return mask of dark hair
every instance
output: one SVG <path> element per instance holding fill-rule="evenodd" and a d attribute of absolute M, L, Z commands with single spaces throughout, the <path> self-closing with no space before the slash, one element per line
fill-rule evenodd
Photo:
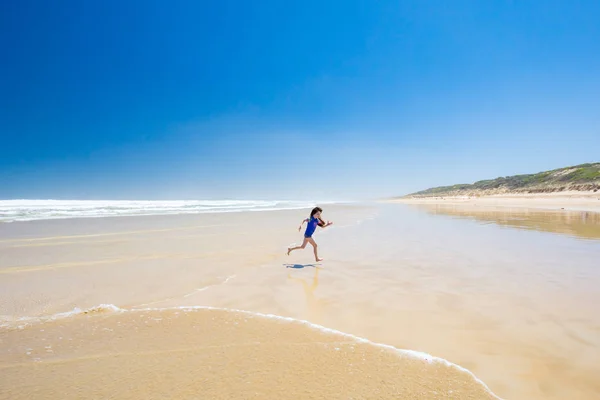
<path fill-rule="evenodd" d="M 324 211 L 319 207 L 314 207 L 311 212 L 310 217 L 313 217 L 316 213 Z M 326 224 L 325 223 L 321 218 L 317 218 L 319 219 L 319 221 L 318 225 L 322 227 Z"/>

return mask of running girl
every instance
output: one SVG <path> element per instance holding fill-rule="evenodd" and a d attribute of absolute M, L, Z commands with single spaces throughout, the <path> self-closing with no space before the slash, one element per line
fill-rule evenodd
<path fill-rule="evenodd" d="M 302 222 L 298 230 L 301 231 L 304 223 L 307 223 L 306 232 L 305 230 L 304 239 L 302 245 L 297 247 L 289 248 L 287 253 L 288 255 L 293 251 L 299 249 L 304 249 L 309 242 L 312 245 L 314 250 L 315 260 L 318 262 L 323 260 L 318 257 L 317 249 L 318 245 L 317 244 L 312 237 L 315 231 L 317 226 L 324 228 L 333 224 L 333 222 L 328 221 L 326 224 L 321 218 L 322 209 L 316 206 L 311 212 L 310 217 L 302 221 Z"/>

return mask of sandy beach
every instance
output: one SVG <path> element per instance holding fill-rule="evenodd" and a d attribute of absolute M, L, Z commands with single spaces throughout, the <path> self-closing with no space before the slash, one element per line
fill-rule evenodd
<path fill-rule="evenodd" d="M 505 207 L 539 209 L 558 209 L 600 212 L 600 192 L 574 192 L 566 191 L 555 193 L 515 194 L 503 194 L 484 196 L 468 196 L 454 197 L 450 196 L 440 197 L 426 197 L 402 198 L 390 200 L 392 202 L 408 204 L 444 204 L 459 205 Z"/>
<path fill-rule="evenodd" d="M 451 205 L 362 204 L 325 206 L 325 217 L 336 225 L 315 235 L 324 262 L 315 263 L 310 249 L 286 256 L 286 247 L 303 239 L 296 229 L 309 210 L 296 210 L 184 215 L 60 219 L 0 224 L 0 399 L 108 398 L 315 399 L 380 398 L 425 399 L 597 399 L 600 395 L 600 339 L 599 294 L 600 217 L 590 212 L 497 207 L 485 208 Z"/>

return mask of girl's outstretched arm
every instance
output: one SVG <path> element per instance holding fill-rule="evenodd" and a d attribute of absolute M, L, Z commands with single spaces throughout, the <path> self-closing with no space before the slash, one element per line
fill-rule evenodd
<path fill-rule="evenodd" d="M 298 229 L 298 231 L 301 231 L 304 223 L 308 222 L 309 221 L 308 219 L 304 219 Z"/>
<path fill-rule="evenodd" d="M 325 228 L 333 224 L 333 222 L 331 221 L 326 222 L 326 224 L 323 220 L 322 223 L 323 221 L 323 225 L 320 225 L 321 228 Z"/>

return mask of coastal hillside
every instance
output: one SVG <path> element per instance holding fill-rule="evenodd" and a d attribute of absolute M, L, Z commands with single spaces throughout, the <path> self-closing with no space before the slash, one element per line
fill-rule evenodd
<path fill-rule="evenodd" d="M 533 174 L 518 175 L 479 181 L 472 184 L 458 184 L 450 186 L 435 187 L 407 195 L 402 198 L 416 198 L 462 196 L 483 196 L 509 194 L 520 194 L 551 193 L 568 191 L 593 192 L 600 192 L 600 162 L 577 165 Z"/>

